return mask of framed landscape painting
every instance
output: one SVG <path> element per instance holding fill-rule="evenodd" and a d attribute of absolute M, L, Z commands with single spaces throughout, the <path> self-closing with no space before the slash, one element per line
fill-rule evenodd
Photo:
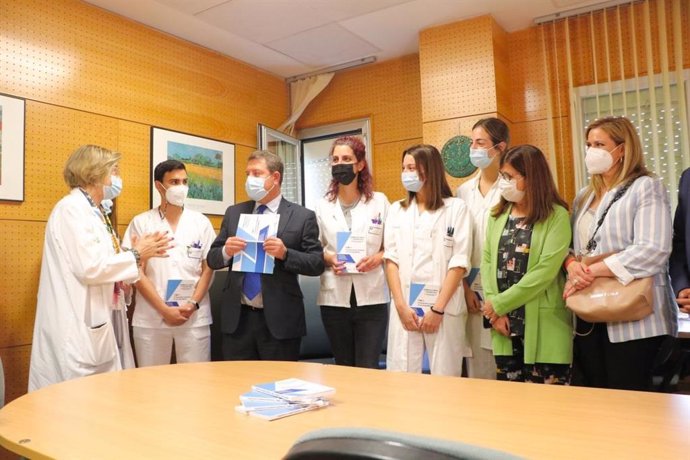
<path fill-rule="evenodd" d="M 25 120 L 25 100 L 7 95 L 0 94 L 0 200 L 15 201 L 24 201 L 24 154 Z"/>
<path fill-rule="evenodd" d="M 234 176 L 235 148 L 234 144 L 155 127 L 151 127 L 151 207 L 160 205 L 160 196 L 154 185 L 154 170 L 156 165 L 163 161 L 170 159 L 178 160 L 185 164 L 189 180 L 189 193 L 185 204 L 190 208 L 206 214 L 223 215 L 227 207 L 234 204 Z"/>

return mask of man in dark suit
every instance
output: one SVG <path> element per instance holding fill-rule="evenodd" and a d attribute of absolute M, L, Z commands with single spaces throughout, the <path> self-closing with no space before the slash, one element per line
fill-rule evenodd
<path fill-rule="evenodd" d="M 307 334 L 302 294 L 298 281 L 298 275 L 319 276 L 324 270 L 323 252 L 319 239 L 319 230 L 314 212 L 282 198 L 281 185 L 283 174 L 283 163 L 277 155 L 266 151 L 256 151 L 249 156 L 246 170 L 247 178 L 245 187 L 251 200 L 231 206 L 226 211 L 219 234 L 212 245 L 207 257 L 208 265 L 214 269 L 220 269 L 232 262 L 232 256 L 246 248 L 246 241 L 236 236 L 240 214 L 271 213 L 279 215 L 277 235 L 266 239 L 263 246 L 265 253 L 275 257 L 273 274 L 259 274 L 229 271 L 223 293 L 221 308 L 221 330 L 223 334 L 223 355 L 226 360 L 298 360 L 301 337 Z"/>
<path fill-rule="evenodd" d="M 690 314 L 690 271 L 689 267 L 690 263 L 690 169 L 687 169 L 682 173 L 679 185 L 679 190 L 678 203 L 674 220 L 674 228 L 672 252 L 670 259 L 670 273 L 672 281 L 673 289 L 676 295 L 678 304 L 681 310 Z"/>

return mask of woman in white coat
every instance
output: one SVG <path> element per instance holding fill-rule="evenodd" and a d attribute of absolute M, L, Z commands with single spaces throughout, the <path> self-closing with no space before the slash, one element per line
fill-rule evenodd
<path fill-rule="evenodd" d="M 496 364 L 492 351 L 491 328 L 484 328 L 481 306 L 484 296 L 479 269 L 481 263 L 486 230 L 490 209 L 499 203 L 501 197 L 498 185 L 499 167 L 499 157 L 507 149 L 509 141 L 509 127 L 501 120 L 494 117 L 480 119 L 472 128 L 472 143 L 470 151 L 470 162 L 479 169 L 477 174 L 462 184 L 457 191 L 457 196 L 465 202 L 472 218 L 473 234 L 471 262 L 472 268 L 464 283 L 465 300 L 468 307 L 467 334 L 472 353 L 471 357 L 466 357 L 467 375 L 472 378 L 496 379 Z"/>
<path fill-rule="evenodd" d="M 358 137 L 347 136 L 336 139 L 331 149 L 332 180 L 326 195 L 317 205 L 316 214 L 320 232 L 320 240 L 324 248 L 324 260 L 327 268 L 321 276 L 321 286 L 317 301 L 321 308 L 322 320 L 330 341 L 336 364 L 370 368 L 378 368 L 388 319 L 388 295 L 383 268 L 383 231 L 389 206 L 389 202 L 384 194 L 372 191 L 372 179 L 365 157 L 365 146 Z M 348 236 L 355 253 L 363 251 L 362 257 L 352 258 L 352 262 L 346 264 Z"/>
<path fill-rule="evenodd" d="M 139 276 L 139 264 L 154 256 L 164 256 L 171 240 L 163 234 L 145 235 L 133 244 L 131 249 L 123 249 L 109 219 L 100 205 L 103 199 L 113 197 L 113 179 L 119 183 L 117 164 L 121 155 L 98 146 L 86 145 L 73 152 L 66 163 L 63 174 L 71 192 L 56 204 L 47 222 L 40 278 L 30 366 L 29 392 L 60 381 L 134 366 L 128 333 L 124 297 L 127 283 L 135 282 Z"/>
<path fill-rule="evenodd" d="M 437 149 L 430 145 L 417 145 L 407 149 L 402 156 L 402 182 L 408 193 L 405 199 L 394 203 L 391 207 L 385 229 L 385 245 L 386 275 L 392 298 L 387 351 L 387 369 L 395 371 L 421 372 L 424 350 L 428 351 L 431 374 L 461 376 L 462 358 L 470 353 L 465 336 L 467 312 L 462 286 L 462 281 L 470 264 L 471 220 L 467 209 L 462 200 L 454 198 L 445 176 L 441 158 Z"/>

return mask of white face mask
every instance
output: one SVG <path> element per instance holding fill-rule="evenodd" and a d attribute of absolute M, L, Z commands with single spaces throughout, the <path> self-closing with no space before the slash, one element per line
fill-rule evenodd
<path fill-rule="evenodd" d="M 483 169 L 487 168 L 493 162 L 493 158 L 489 157 L 489 151 L 496 146 L 493 146 L 489 148 L 470 148 L 470 162 L 476 167 Z"/>
<path fill-rule="evenodd" d="M 166 189 L 165 197 L 167 202 L 170 204 L 181 207 L 183 206 L 189 190 L 188 186 L 184 185 L 175 185 Z"/>
<path fill-rule="evenodd" d="M 525 191 L 521 191 L 517 189 L 517 182 L 515 178 L 514 178 L 509 181 L 500 176 L 499 180 L 498 187 L 502 197 L 508 201 L 516 203 L 520 202 L 524 199 Z"/>
<path fill-rule="evenodd" d="M 256 201 L 260 201 L 267 196 L 269 192 L 274 188 L 272 187 L 268 190 L 265 189 L 265 182 L 268 177 L 247 176 L 245 184 L 245 190 L 251 200 Z"/>
<path fill-rule="evenodd" d="M 103 185 L 103 191 L 104 195 L 103 199 L 112 200 L 118 197 L 121 193 L 123 186 L 123 182 L 121 176 L 111 175 L 111 185 Z"/>
<path fill-rule="evenodd" d="M 425 181 L 420 180 L 417 172 L 402 172 L 401 177 L 402 182 L 405 189 L 410 192 L 418 192 L 422 187 Z"/>
<path fill-rule="evenodd" d="M 610 170 L 614 163 L 613 157 L 610 152 L 604 149 L 592 147 L 590 147 L 586 150 L 585 161 L 586 167 L 589 174 L 602 174 Z"/>

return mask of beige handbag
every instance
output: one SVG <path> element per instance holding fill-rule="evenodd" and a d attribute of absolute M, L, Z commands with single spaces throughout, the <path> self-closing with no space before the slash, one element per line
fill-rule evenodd
<path fill-rule="evenodd" d="M 635 321 L 645 318 L 653 312 L 653 277 L 648 277 L 636 279 L 625 286 L 615 278 L 603 277 L 597 277 L 591 285 L 572 294 L 566 300 L 566 306 L 580 318 L 589 322 L 604 322 Z M 613 253 L 608 253 L 591 257 L 583 257 L 581 263 L 591 265 L 604 259 Z"/>

